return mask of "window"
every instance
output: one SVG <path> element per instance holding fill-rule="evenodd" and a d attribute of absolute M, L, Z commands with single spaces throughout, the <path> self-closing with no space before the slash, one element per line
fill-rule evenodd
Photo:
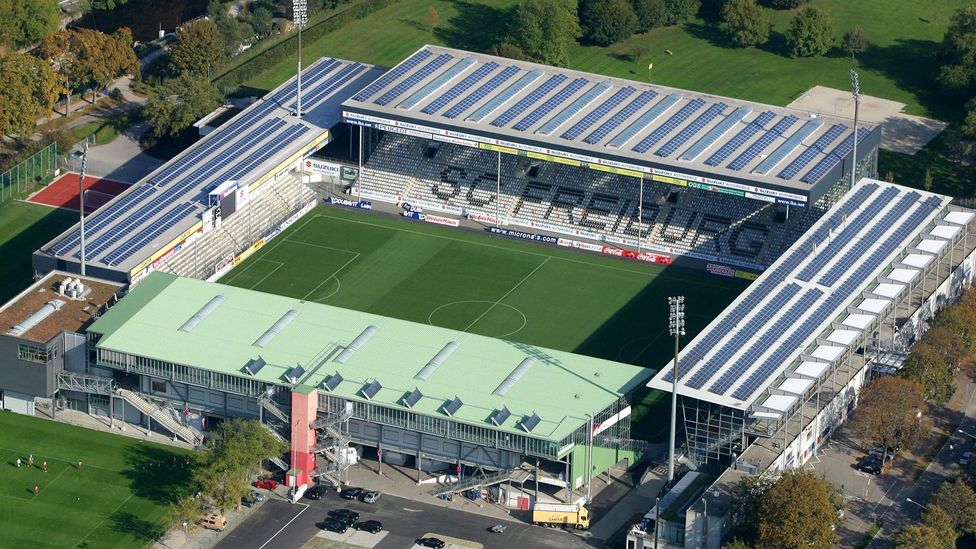
<path fill-rule="evenodd" d="M 152 392 L 157 393 L 167 393 L 166 385 L 165 381 L 156 380 L 152 380 L 151 385 Z"/>
<path fill-rule="evenodd" d="M 47 349 L 24 344 L 18 344 L 18 359 L 42 364 L 46 364 L 48 360 L 48 353 Z"/>

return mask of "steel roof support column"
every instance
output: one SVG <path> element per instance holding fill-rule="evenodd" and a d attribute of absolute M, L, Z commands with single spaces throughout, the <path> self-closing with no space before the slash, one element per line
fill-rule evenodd
<path fill-rule="evenodd" d="M 638 253 L 641 253 L 642 249 L 642 239 L 643 235 L 641 223 L 642 223 L 643 202 L 644 188 L 644 179 L 643 174 L 640 179 L 639 188 L 638 218 Z M 677 356 L 677 350 L 676 353 Z"/>

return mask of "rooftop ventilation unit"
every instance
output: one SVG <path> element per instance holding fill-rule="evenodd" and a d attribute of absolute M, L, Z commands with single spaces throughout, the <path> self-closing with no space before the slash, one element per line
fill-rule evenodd
<path fill-rule="evenodd" d="M 378 327 L 374 325 L 370 325 L 345 348 L 334 360 L 336 363 L 343 364 L 364 344 L 375 334 L 378 329 Z"/>
<path fill-rule="evenodd" d="M 371 400 L 382 388 L 382 385 L 378 381 L 374 380 L 362 390 L 362 394 L 367 400 Z"/>
<path fill-rule="evenodd" d="M 507 407 L 504 407 L 491 416 L 491 420 L 494 425 L 500 426 L 511 416 L 511 412 L 509 411 Z"/>
<path fill-rule="evenodd" d="M 536 359 L 531 357 L 527 357 L 516 367 L 498 387 L 494 390 L 492 394 L 498 396 L 504 396 L 514 385 L 532 366 L 536 361 Z"/>
<path fill-rule="evenodd" d="M 62 308 L 66 303 L 61 300 L 55 299 L 49 301 L 42 307 L 20 323 L 12 327 L 6 334 L 18 337 L 37 325 L 49 316 Z"/>
<path fill-rule="evenodd" d="M 463 405 L 462 401 L 459 398 L 455 397 L 455 399 L 445 405 L 444 409 L 444 413 L 452 418 Z"/>
<path fill-rule="evenodd" d="M 267 363 L 260 355 L 257 359 L 252 359 L 245 365 L 244 369 L 246 373 L 252 376 L 256 375 Z"/>
<path fill-rule="evenodd" d="M 277 321 L 259 338 L 255 341 L 253 345 L 262 348 L 266 346 L 271 340 L 275 336 L 298 315 L 298 311 L 294 310 L 289 310 Z"/>
<path fill-rule="evenodd" d="M 427 380 L 430 375 L 460 346 L 456 341 L 451 341 L 444 346 L 425 366 L 422 370 L 415 375 L 414 378 L 420 380 Z"/>
<path fill-rule="evenodd" d="M 422 393 L 418 390 L 420 389 L 416 389 L 404 397 L 402 403 L 409 408 L 412 408 L 422 397 Z"/>
<path fill-rule="evenodd" d="M 531 432 L 541 421 L 541 419 L 535 412 L 530 417 L 523 419 L 520 423 L 520 427 L 527 432 Z"/>
<path fill-rule="evenodd" d="M 292 368 L 285 374 L 286 379 L 293 384 L 297 383 L 300 378 L 306 373 L 303 367 L 299 365 Z"/>
<path fill-rule="evenodd" d="M 201 321 L 205 318 L 223 302 L 225 298 L 223 295 L 218 295 L 213 298 L 179 328 L 179 331 L 188 333 Z"/>
<path fill-rule="evenodd" d="M 337 386 L 343 381 L 343 377 L 338 373 L 337 373 L 325 379 L 322 383 L 322 387 L 326 390 L 330 392 L 334 391 Z"/>

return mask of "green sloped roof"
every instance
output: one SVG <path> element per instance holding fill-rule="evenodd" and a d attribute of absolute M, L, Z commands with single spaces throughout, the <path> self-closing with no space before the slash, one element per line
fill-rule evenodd
<path fill-rule="evenodd" d="M 361 391 L 374 379 L 384 387 L 370 400 L 406 409 L 401 400 L 416 388 L 424 395 L 411 410 L 444 418 L 443 405 L 457 397 L 464 403 L 453 419 L 493 428 L 489 417 L 505 405 L 513 414 L 499 429 L 523 434 L 517 423 L 536 412 L 542 420 L 531 435 L 558 441 L 586 422 L 588 413 L 603 410 L 622 395 L 641 385 L 653 372 L 644 368 L 341 308 L 156 272 L 150 275 L 90 327 L 90 331 L 104 334 L 97 347 L 223 373 L 249 377 L 242 368 L 260 357 L 268 363 L 253 379 L 281 385 L 289 384 L 284 375 L 291 368 L 300 364 L 306 372 L 297 384 L 303 389 L 318 386 L 337 371 L 344 379 L 332 393 L 356 400 L 365 400 Z M 457 341 L 459 347 L 424 381 L 413 377 L 450 341 Z M 491 394 L 527 356 L 537 360 L 503 397 Z M 371 325 L 379 330 L 343 364 L 334 361 L 339 352 Z M 178 328 L 218 294 L 226 299 L 188 333 Z M 299 313 L 262 349 L 253 344 L 290 309 Z"/>

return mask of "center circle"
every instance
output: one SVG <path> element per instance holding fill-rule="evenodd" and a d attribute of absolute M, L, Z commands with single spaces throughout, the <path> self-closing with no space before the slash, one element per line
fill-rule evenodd
<path fill-rule="evenodd" d="M 463 300 L 444 304 L 434 309 L 428 317 L 428 323 L 433 326 L 457 330 L 466 330 L 486 318 L 492 318 L 497 327 L 493 331 L 498 333 L 479 331 L 480 335 L 497 338 L 505 338 L 518 332 L 526 326 L 528 320 L 523 312 L 515 307 L 494 301 L 480 300 Z"/>

